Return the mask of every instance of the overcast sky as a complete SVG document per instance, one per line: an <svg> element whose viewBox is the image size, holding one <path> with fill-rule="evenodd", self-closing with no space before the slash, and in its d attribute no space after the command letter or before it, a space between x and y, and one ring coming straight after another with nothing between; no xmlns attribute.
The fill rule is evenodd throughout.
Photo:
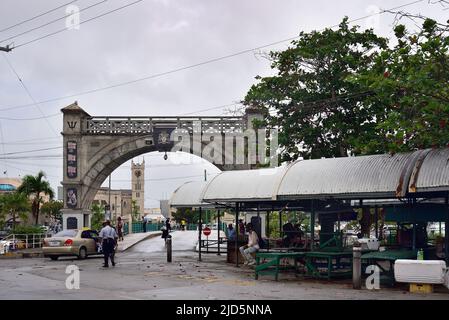
<svg viewBox="0 0 449 320"><path fill-rule="evenodd" d="M61 148L48 151L18 154L23 159L0 160L0 175L12 177L34 174L42 167L55 190L62 179L62 117L60 109L76 100L90 115L124 115L131 116L182 115L188 113L204 115L222 115L225 111L222 107L203 112L198 111L235 103L242 99L258 75L267 75L271 73L269 62L259 56L258 52L287 48L286 42L261 50L256 50L216 62L115 88L25 107L33 101L18 80L12 68L19 76L35 101L43 101L75 94L169 71L296 36L302 31L310 31L338 24L345 15L353 19L411 2L411 0L366 1L356 0L337 1L261 0L184 0L146 0L79 26L79 30L69 30L26 45L19 45L64 28L66 22L62 20L7 41L0 42L0 47L12 43L20 47L9 53L0 53L0 154L46 148ZM219 170L198 158L192 165L175 166L164 160L162 154L146 154L146 207L158 206L157 200L168 198L173 190L185 181L203 179L203 170L207 169L209 178ZM69 2L69 0L0 0L0 30ZM51 13L0 33L0 41L64 16L66 6ZM378 34L391 38L393 17L390 13L356 22L363 27L373 27ZM438 4L430 4L425 0L402 9L446 21L449 13ZM80 19L84 21L136 0L108 0L80 13ZM126 163L112 174L112 188L130 188L130 163ZM102 0L78 0L73 3L81 10ZM42 154L61 157L50 159L37 159L31 157ZM41 119L21 121L13 119L38 118L48 116L46 120ZM179 159L177 155L170 155L170 159Z"/></svg>

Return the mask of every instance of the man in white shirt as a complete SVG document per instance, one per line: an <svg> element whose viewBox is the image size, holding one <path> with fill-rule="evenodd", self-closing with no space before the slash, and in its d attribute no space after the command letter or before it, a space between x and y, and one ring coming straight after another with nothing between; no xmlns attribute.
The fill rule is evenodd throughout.
<svg viewBox="0 0 449 320"><path fill-rule="evenodd" d="M254 265L256 262L254 258L253 258L251 254L256 252L260 249L259 244L259 239L257 233L254 231L251 223L248 223L246 226L248 233L248 244L245 246L240 247L240 251L242 255L245 259L246 260L244 264L247 265Z"/></svg>
<svg viewBox="0 0 449 320"><path fill-rule="evenodd" d="M116 232L115 229L110 226L110 221L108 220L104 223L104 227L100 230L99 236L102 240L102 246L104 257L104 263L103 267L108 268L109 266L108 262L110 258L113 267L115 265L114 257L115 243L118 236Z"/></svg>

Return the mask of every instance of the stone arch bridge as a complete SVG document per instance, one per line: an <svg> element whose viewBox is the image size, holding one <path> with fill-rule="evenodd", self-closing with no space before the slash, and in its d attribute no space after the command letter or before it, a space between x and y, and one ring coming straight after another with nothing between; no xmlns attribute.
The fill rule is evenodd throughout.
<svg viewBox="0 0 449 320"><path fill-rule="evenodd" d="M183 151L198 155L210 161L222 170L232 170L249 169L262 162L266 162L266 155L258 154L258 150L266 150L266 145L254 147L260 143L265 143L265 139L260 139L261 134L265 135L265 131L253 130L254 119L261 119L262 115L255 110L249 109L243 116L191 117L132 117L92 116L85 111L76 102L60 110L63 114L63 178L64 203L63 216L63 229L90 227L90 207L97 191L105 180L114 170L127 161L139 155L154 151L166 152L173 151ZM254 149L255 153L247 152Z"/></svg>

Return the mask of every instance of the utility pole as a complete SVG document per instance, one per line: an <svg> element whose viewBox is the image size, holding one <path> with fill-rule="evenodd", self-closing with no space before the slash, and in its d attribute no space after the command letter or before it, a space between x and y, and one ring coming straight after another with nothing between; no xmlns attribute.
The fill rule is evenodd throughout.
<svg viewBox="0 0 449 320"><path fill-rule="evenodd" d="M111 175L109 175L109 186L108 190L109 188L108 193L108 203L111 204Z"/></svg>
<svg viewBox="0 0 449 320"><path fill-rule="evenodd" d="M0 51L9 52L13 49L8 45L5 47L1 47L0 45Z"/></svg>

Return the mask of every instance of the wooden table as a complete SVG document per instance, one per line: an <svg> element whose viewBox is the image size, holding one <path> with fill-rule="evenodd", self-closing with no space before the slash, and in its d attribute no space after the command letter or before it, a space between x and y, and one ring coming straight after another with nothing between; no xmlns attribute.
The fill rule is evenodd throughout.
<svg viewBox="0 0 449 320"><path fill-rule="evenodd" d="M331 279L333 277L349 276L352 275L352 260L350 266L350 270L345 272L336 272L334 266L339 270L341 266L341 259L345 258L352 259L353 255L352 251L316 251L312 252L305 252L305 262L307 271L307 275L319 278ZM327 271L324 273L319 271L318 267L316 264L316 260L326 260L327 264ZM333 262L335 259L335 265Z"/></svg>
<svg viewBox="0 0 449 320"><path fill-rule="evenodd" d="M297 258L303 258L305 254L304 252L257 252L256 256L255 279L258 279L259 275L266 274L274 275L276 281L278 281L279 271L284 270L292 269L297 272ZM280 266L281 259L286 259L284 258L293 259L294 263L294 267L288 266ZM261 264L261 259L266 260Z"/></svg>

